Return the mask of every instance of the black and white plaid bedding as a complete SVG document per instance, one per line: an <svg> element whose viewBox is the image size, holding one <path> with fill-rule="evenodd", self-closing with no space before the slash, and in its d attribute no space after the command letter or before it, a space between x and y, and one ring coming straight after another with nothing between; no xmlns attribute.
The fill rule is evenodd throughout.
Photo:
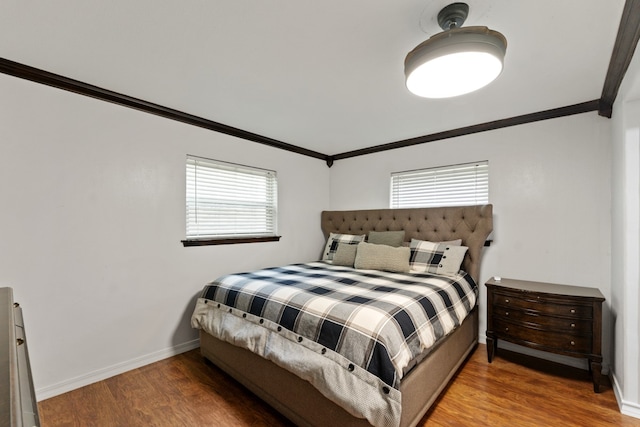
<svg viewBox="0 0 640 427"><path fill-rule="evenodd" d="M215 301L210 307L220 307L239 316L259 318L259 323L278 324L277 332L285 329L294 333L297 341L312 340L320 345L323 356L328 348L397 390L405 368L418 356L460 324L476 304L477 286L468 274L448 277L422 273L401 274L336 266L322 262L315 262L266 269L253 272L224 276L205 287L201 295L205 303Z"/></svg>

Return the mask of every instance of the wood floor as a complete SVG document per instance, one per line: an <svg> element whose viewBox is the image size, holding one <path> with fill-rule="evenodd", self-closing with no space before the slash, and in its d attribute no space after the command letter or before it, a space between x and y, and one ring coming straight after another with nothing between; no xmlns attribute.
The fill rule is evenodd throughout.
<svg viewBox="0 0 640 427"><path fill-rule="evenodd" d="M38 403L42 426L292 426L288 421L215 367L203 361L198 350L194 350ZM603 393L595 394L586 372L539 361L502 350L490 365L487 361L485 345L480 345L435 405L421 422L421 426L580 426L640 426L640 420L620 414L611 387L601 387Z"/></svg>

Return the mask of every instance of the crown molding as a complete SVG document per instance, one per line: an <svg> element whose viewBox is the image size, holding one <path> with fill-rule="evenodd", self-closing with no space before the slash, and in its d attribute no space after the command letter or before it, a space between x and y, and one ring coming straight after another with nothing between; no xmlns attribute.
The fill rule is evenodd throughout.
<svg viewBox="0 0 640 427"><path fill-rule="evenodd" d="M451 138L504 128L544 120L556 118L598 110L600 103L599 99L576 104L513 117L459 128L417 137L370 147L346 152L330 156L334 161L358 156L376 153Z"/></svg>
<svg viewBox="0 0 640 427"><path fill-rule="evenodd" d="M303 155L327 161L327 155L237 128L170 108L96 86L6 59L0 57L0 72L5 74L61 89L108 102L131 108L173 120L251 141Z"/></svg>
<svg viewBox="0 0 640 427"><path fill-rule="evenodd" d="M6 59L0 57L0 73L6 74L142 111L173 120L303 155L323 160L329 168L338 160L396 149L461 136L571 115L594 111L598 111L599 115L609 118L621 84L640 39L640 0L626 0L623 10L617 35L600 99L567 106L459 128L332 155L324 154L190 114L119 93Z"/></svg>
<svg viewBox="0 0 640 427"><path fill-rule="evenodd" d="M601 96L600 103L599 114L604 117L611 118L613 106L621 84L632 59L640 38L640 0L627 0L624 5L619 26Z"/></svg>

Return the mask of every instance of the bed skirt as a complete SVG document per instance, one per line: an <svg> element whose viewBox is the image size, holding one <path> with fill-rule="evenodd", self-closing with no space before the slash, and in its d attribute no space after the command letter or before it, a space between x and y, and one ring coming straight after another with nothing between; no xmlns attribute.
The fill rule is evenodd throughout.
<svg viewBox="0 0 640 427"><path fill-rule="evenodd" d="M370 426L366 419L356 418L325 397L308 382L299 378L288 371L249 351L219 340L201 330L200 335L201 352L203 356L231 376L297 425L302 426L317 427L330 425L349 426ZM400 386L402 397L402 408L401 427L417 425L468 356L477 347L478 337L478 308L476 307L460 326L437 344L421 363L412 369L403 379Z"/></svg>

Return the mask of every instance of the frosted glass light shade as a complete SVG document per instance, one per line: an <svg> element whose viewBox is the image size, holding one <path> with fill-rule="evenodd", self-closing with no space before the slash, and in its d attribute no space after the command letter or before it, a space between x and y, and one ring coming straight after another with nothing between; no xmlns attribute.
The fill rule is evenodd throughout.
<svg viewBox="0 0 640 427"><path fill-rule="evenodd" d="M506 51L506 40L503 35L486 27L466 27L453 29L437 34L419 45L408 54L405 60L406 87L413 93L421 97L434 98L441 98L452 97L472 92L485 86L497 78L502 71L504 58Z"/></svg>

